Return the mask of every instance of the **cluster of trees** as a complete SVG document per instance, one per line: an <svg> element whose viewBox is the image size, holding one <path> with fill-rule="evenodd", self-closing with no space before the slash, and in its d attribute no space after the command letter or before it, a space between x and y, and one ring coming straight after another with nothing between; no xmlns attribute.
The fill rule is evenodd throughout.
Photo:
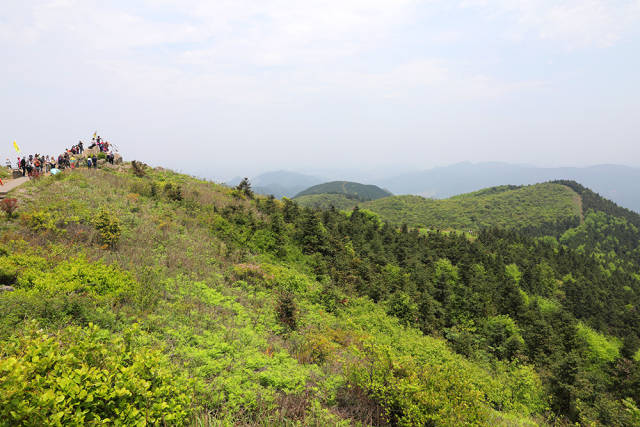
<svg viewBox="0 0 640 427"><path fill-rule="evenodd" d="M474 240L461 234L433 232L421 233L406 226L398 228L382 222L375 214L355 208L348 216L333 209L319 211L301 207L286 198L281 205L273 200L257 201L258 208L265 218L260 220L243 211L224 211L225 218L255 229L266 228L282 243L294 244L312 258L315 277L325 285L327 295L363 295L385 305L389 313L429 334L445 337L456 351L472 359L530 363L538 369L551 396L551 407L555 414L570 421L616 423L626 419L629 401L639 403L640 367L636 354L640 345L638 336L640 293L639 266L622 253L638 241L637 229L626 220L601 211L587 214L606 222L623 223L604 249L598 245L605 237L595 228L565 230L560 241L553 237L536 238L515 230L483 229ZM609 346L613 356L603 357L603 346ZM594 197L588 208L599 208L600 202ZM602 250L612 251L604 256Z"/></svg>

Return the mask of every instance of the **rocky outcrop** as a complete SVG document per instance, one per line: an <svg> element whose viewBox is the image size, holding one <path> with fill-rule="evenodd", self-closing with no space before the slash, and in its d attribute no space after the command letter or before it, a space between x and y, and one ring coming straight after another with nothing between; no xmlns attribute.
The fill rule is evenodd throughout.
<svg viewBox="0 0 640 427"><path fill-rule="evenodd" d="M86 157L96 155L100 152L98 147L97 146L93 148L89 148L85 149L81 155L82 156L86 158Z"/></svg>
<svg viewBox="0 0 640 427"><path fill-rule="evenodd" d="M14 290L16 289L11 286L4 285L0 285L0 293L7 292L11 292L16 291Z"/></svg>

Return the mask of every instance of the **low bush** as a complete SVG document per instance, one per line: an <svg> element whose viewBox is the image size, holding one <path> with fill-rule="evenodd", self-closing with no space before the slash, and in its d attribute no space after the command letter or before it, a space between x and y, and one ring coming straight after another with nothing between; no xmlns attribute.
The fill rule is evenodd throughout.
<svg viewBox="0 0 640 427"><path fill-rule="evenodd" d="M168 199L174 201L181 201L183 200L183 196L182 189L180 185L174 185L168 182L167 182L164 187L164 192Z"/></svg>
<svg viewBox="0 0 640 427"><path fill-rule="evenodd" d="M134 160L131 164L134 175L139 176L137 177L142 177L146 176L146 172L145 171L146 165L143 163Z"/></svg>
<svg viewBox="0 0 640 427"><path fill-rule="evenodd" d="M18 200L15 198L6 198L0 202L0 208L7 216L7 218L12 218L14 213L18 206Z"/></svg>
<svg viewBox="0 0 640 427"><path fill-rule="evenodd" d="M52 336L30 325L25 334L1 345L0 369L0 425L91 425L100 424L131 425L182 425L188 422L191 411L191 400L188 381L176 373L166 357L152 347L135 345L133 338L141 331L129 330L124 339L112 336L109 332L92 325L87 328L69 327Z"/></svg>
<svg viewBox="0 0 640 427"><path fill-rule="evenodd" d="M107 247L111 248L115 248L121 236L121 228L119 219L112 212L105 210L101 210L94 220L94 225L99 234L101 242Z"/></svg>
<svg viewBox="0 0 640 427"><path fill-rule="evenodd" d="M30 229L35 232L50 231L58 231L54 217L51 212L40 210L28 213L22 213L22 219L23 223Z"/></svg>

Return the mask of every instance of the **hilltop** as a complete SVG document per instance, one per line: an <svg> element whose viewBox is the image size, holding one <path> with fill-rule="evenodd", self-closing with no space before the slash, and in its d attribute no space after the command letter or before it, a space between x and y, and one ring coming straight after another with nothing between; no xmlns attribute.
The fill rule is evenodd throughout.
<svg viewBox="0 0 640 427"><path fill-rule="evenodd" d="M313 186L297 194L294 198L299 198L303 196L323 194L341 194L360 201L364 201L375 200L393 195L388 191L383 189L375 185L367 185L354 182L344 181L333 181Z"/></svg>
<svg viewBox="0 0 640 427"><path fill-rule="evenodd" d="M418 196L396 196L365 203L360 206L377 213L382 220L397 224L405 223L411 226L438 229L478 230L489 227L515 228L538 227L558 223L579 224L582 214L581 197L569 187L554 183L545 183L528 186L504 186L490 188L442 200L425 198Z"/></svg>
<svg viewBox="0 0 640 427"><path fill-rule="evenodd" d="M300 205L324 209L328 208L332 206L339 209L345 209L353 206L359 202L364 202L392 196L390 192L374 185L367 185L354 182L344 181L334 181L313 186L304 190L297 194L294 198Z"/></svg>
<svg viewBox="0 0 640 427"><path fill-rule="evenodd" d="M575 183L490 189L451 200L441 213L461 212L459 224L466 225L468 209L526 201L502 220L506 229L482 230L474 239L432 231L422 233L381 223L378 215L359 209L346 213L302 208L293 200L276 200L164 170L127 164L95 170L71 170L27 183L12 195L19 200L18 211L0 223L0 344L0 423L38 425L54 420L62 424L92 424L108 419L126 424L223 425L528 425L562 423L633 425L639 419L640 345L640 278L637 218ZM526 224L541 219L579 219L568 230L536 239L517 232L508 219ZM544 204L538 213L534 201Z"/></svg>

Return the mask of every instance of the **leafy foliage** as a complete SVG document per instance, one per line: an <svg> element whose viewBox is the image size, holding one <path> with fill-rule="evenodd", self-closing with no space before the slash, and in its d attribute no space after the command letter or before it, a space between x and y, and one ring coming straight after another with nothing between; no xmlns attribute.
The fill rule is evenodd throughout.
<svg viewBox="0 0 640 427"><path fill-rule="evenodd" d="M87 328L69 327L52 336L30 326L24 334L2 345L0 364L0 425L75 425L98 424L132 425L169 423L176 425L185 424L190 415L189 384L159 351L137 344L135 336L141 332L135 328L126 332L124 339L114 338L106 331L91 325Z"/></svg>
<svg viewBox="0 0 640 427"><path fill-rule="evenodd" d="M113 248L116 246L121 236L121 228L119 219L114 214L114 213L104 209L102 209L97 215L94 221L94 225L99 234L101 242L108 247Z"/></svg>

